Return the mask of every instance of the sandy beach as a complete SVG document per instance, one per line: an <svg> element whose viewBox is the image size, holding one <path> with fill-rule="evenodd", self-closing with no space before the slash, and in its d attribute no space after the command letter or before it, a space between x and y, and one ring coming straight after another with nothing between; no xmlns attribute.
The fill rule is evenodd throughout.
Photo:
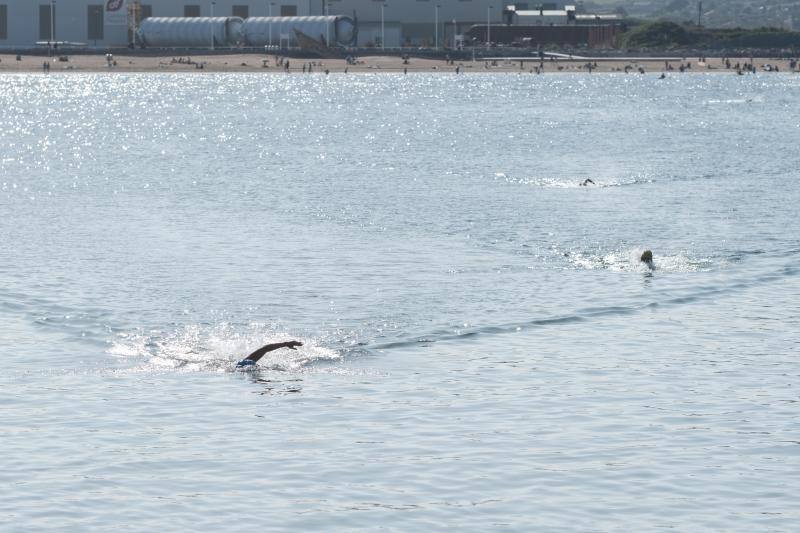
<svg viewBox="0 0 800 533"><path fill-rule="evenodd" d="M395 56L360 56L353 65L342 59L320 59L288 58L288 68L274 55L245 54L173 56L113 55L110 63L105 54L87 55L69 55L49 58L41 55L22 55L18 60L15 54L0 54L0 72L42 72L44 63L49 62L49 72L234 72L295 73L311 73L372 72L408 73L421 72L469 73L484 72L534 72L543 64L542 73L575 72L642 72L649 73L658 72L679 73L682 65L685 72L709 72L735 74L735 63L751 63L749 58L731 59L731 68L726 68L722 58L709 58L703 63L697 57L627 58L582 58L546 60L541 64L538 59L507 59L499 56L493 60L459 61L450 62L438 59L424 59L412 57L406 62ZM754 58L753 63L760 73L777 66L778 72L792 72L790 61L784 59Z"/></svg>

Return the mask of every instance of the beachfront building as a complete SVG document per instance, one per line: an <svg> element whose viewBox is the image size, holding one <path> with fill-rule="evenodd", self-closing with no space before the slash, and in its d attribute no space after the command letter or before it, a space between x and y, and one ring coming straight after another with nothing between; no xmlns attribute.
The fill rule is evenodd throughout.
<svg viewBox="0 0 800 533"><path fill-rule="evenodd" d="M461 42L474 25L498 27L505 25L564 25L579 24L583 15L580 2L574 7L559 3L519 2L504 0L0 0L0 48L29 48L49 41L79 43L88 47L103 48L125 46L135 40L134 27L147 17L241 17L331 15L347 16L357 20L358 32L357 45L378 48L394 48L402 46L450 48ZM491 38L491 28L485 37Z"/></svg>
<svg viewBox="0 0 800 533"><path fill-rule="evenodd" d="M497 42L486 29L488 25L499 29L504 26L546 26L563 28L548 31L558 40L570 41L592 44L586 39L563 39L563 35L589 35L589 30L585 28L576 30L568 27L578 25L610 26L620 18L616 15L602 15L588 14L582 2L569 3L532 1L522 2L490 0L311 0L311 14L357 15L358 21L360 46L388 47L409 46L436 47L453 47L469 38L474 45L474 35L483 32L482 43L488 39ZM613 30L606 27L592 32L603 35L603 43ZM503 35L514 35L507 31ZM476 32L475 27L483 28Z"/></svg>
<svg viewBox="0 0 800 533"><path fill-rule="evenodd" d="M360 46L388 47L411 46L434 47L453 46L469 28L477 24L503 24L503 10L509 5L513 5L514 1L482 0L312 0L311 9L313 14L323 14L323 10L331 14L351 16L355 13L358 18ZM516 3L522 7L533 6L534 2Z"/></svg>
<svg viewBox="0 0 800 533"><path fill-rule="evenodd" d="M134 40L133 27L139 21L148 17L184 17L233 16L244 18L256 16L305 16L310 14L311 0L138 0L0 0L0 49L35 47L37 42L51 41L84 44L89 47L103 48L125 46Z"/></svg>

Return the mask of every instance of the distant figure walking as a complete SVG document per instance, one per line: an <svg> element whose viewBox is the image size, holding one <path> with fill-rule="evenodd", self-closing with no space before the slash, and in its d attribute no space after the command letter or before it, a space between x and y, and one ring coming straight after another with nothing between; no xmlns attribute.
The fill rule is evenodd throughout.
<svg viewBox="0 0 800 533"><path fill-rule="evenodd" d="M303 343L299 341L289 341L287 342L268 344L258 349L242 360L237 363L236 367L241 368L252 367L256 365L257 361L263 357L266 353L283 348L288 348L294 350L299 346L303 346Z"/></svg>

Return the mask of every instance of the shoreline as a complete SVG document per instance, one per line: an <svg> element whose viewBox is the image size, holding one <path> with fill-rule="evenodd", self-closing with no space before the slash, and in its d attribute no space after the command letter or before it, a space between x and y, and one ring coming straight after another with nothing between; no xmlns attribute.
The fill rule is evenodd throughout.
<svg viewBox="0 0 800 533"><path fill-rule="evenodd" d="M631 73L658 73L679 74L681 65L686 73L715 73L737 75L736 62L742 67L751 60L742 58L731 59L731 68L727 68L721 57L707 58L704 63L695 58L644 58L640 57L622 58L560 58L541 62L538 58L495 58L487 60L448 61L443 59L435 59L411 57L406 65L401 57L376 55L359 57L356 63L349 64L345 59L308 59L287 57L289 69L279 63L274 55L228 54L177 56L151 56L117 55L109 62L105 54L65 55L67 61L60 61L58 56L22 55L18 61L15 54L0 53L0 73L41 73L45 62L49 63L49 73L152 73L156 72L175 73L308 73L309 66L312 73L365 73L369 72L404 73L434 72L439 73L536 73L543 64L542 73L621 73L627 70ZM779 73L798 73L797 64L792 70L790 60L761 57L754 57L753 62L758 73Z"/></svg>

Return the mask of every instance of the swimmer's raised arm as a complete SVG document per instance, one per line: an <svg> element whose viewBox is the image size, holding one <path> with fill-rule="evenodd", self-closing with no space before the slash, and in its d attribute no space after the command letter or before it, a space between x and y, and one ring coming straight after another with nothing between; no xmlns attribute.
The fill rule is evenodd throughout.
<svg viewBox="0 0 800 533"><path fill-rule="evenodd" d="M256 350L246 357L243 361L253 361L253 363L257 362L266 353L282 348L296 349L296 347L304 345L299 341L288 341L285 342L270 344L264 346Z"/></svg>

